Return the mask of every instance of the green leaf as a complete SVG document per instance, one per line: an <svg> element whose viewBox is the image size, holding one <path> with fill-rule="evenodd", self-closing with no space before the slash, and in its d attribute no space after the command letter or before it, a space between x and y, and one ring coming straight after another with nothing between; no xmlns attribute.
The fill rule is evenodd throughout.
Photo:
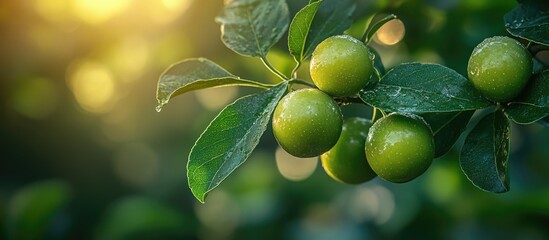
<svg viewBox="0 0 549 240"><path fill-rule="evenodd" d="M129 197L119 200L109 207L96 230L94 239L170 239L174 238L178 239L182 239L192 233L197 227L192 218L186 217L179 210L155 200L143 197L136 196L134 197Z"/></svg>
<svg viewBox="0 0 549 240"><path fill-rule="evenodd" d="M7 225L7 231L10 239L45 239L53 238L54 219L59 215L60 210L69 203L71 196L71 192L69 187L65 182L53 180L34 183L23 188L15 194L8 206Z"/></svg>
<svg viewBox="0 0 549 240"><path fill-rule="evenodd" d="M428 112L450 112L472 110L485 108L491 104L480 95L469 82L466 78L449 68L436 64L405 63L397 66L386 73L378 84L363 90L359 93L359 97L366 103L374 107L390 112L413 112L417 113Z"/></svg>
<svg viewBox="0 0 549 240"><path fill-rule="evenodd" d="M507 104L504 110L509 119L519 124L529 124L537 121L549 115L549 68L541 73L531 78L529 83L518 97Z"/></svg>
<svg viewBox="0 0 549 240"><path fill-rule="evenodd" d="M368 46L370 53L373 58L373 61L374 71L377 71L377 73L375 72L371 75L369 81L368 79L367 85L363 88L365 89L369 89L380 81L380 77L382 77L385 73L385 68L382 62L381 57L377 51L373 48L369 46Z"/></svg>
<svg viewBox="0 0 549 240"><path fill-rule="evenodd" d="M285 0L231 0L226 2L222 14L215 19L221 25L222 39L224 44L230 49L241 55L253 57L257 56L262 57L266 57L267 53L272 46L279 41L286 31L289 24L289 12L287 4Z"/></svg>
<svg viewBox="0 0 549 240"><path fill-rule="evenodd" d="M375 33L384 25L388 22L392 20L397 18L397 16L393 14L390 14L372 25L373 26L369 27L362 39L363 39L368 42L371 42Z"/></svg>
<svg viewBox="0 0 549 240"><path fill-rule="evenodd" d="M289 42L292 41L292 45L296 45L295 48L289 44L290 50L296 61L300 62L310 57L318 44L330 36L341 34L350 27L353 21L352 16L355 10L356 5L354 0L324 0L317 9L313 19L312 18L312 23L306 24L306 19L296 20L301 23L296 23L294 28L301 28L304 30L293 30L302 32L307 31L306 38L302 38L291 35L291 31L289 37ZM308 6L317 3L315 2L311 2ZM305 18L305 16L299 16L299 18ZM297 47L301 43L302 47ZM290 39L295 37L297 39ZM312 9L306 10L311 11Z"/></svg>
<svg viewBox="0 0 549 240"><path fill-rule="evenodd" d="M504 16L505 26L508 32L515 36L523 38L540 44L549 45L549 8L547 2L544 7L538 6L528 1L520 4L514 9Z"/></svg>
<svg viewBox="0 0 549 240"><path fill-rule="evenodd" d="M546 127L549 127L549 116L547 117L546 117L542 119L539 120L539 123Z"/></svg>
<svg viewBox="0 0 549 240"><path fill-rule="evenodd" d="M159 112L163 105L167 104L171 98L190 91L214 87L239 85L240 86L250 86L262 88L267 88L268 85L253 81L241 79L237 76L233 75L210 60L203 58L199 58L197 59L187 59L174 64L165 70L160 77L157 88L157 100L159 104L157 109Z"/></svg>
<svg viewBox="0 0 549 240"><path fill-rule="evenodd" d="M385 68L382 62L380 54L373 48L369 46L368 46L370 53L374 55L374 66L378 71L381 76L383 76L385 73Z"/></svg>
<svg viewBox="0 0 549 240"><path fill-rule="evenodd" d="M491 113L484 117L473 129L466 138L461 151L460 160L460 164L463 171L467 177L475 186L486 191L498 193L509 191L509 183L508 164L510 144L510 129L509 122L503 113L499 110L494 113Z"/></svg>
<svg viewBox="0 0 549 240"><path fill-rule="evenodd" d="M305 44L310 31L309 31L315 15L319 6L320 6L323 1L322 0L314 2L307 5L296 14L293 19L290 25L288 35L288 45L290 53L293 55L296 62L302 62L305 58L305 52L307 47Z"/></svg>
<svg viewBox="0 0 549 240"><path fill-rule="evenodd" d="M424 119L430 126L432 130L434 135L435 145L435 158L442 156L448 152L456 142L462 133L464 132L469 121L474 112L473 110L469 111L457 112L431 113L427 113L421 115Z"/></svg>
<svg viewBox="0 0 549 240"><path fill-rule="evenodd" d="M187 167L187 173L189 185L194 195L199 201L203 203L207 193L216 187L231 173L247 159L259 141L268 124L273 111L278 102L285 92L288 84L284 82L269 90L259 94L242 97L226 107L220 113L210 124L197 141L191 150Z"/></svg>

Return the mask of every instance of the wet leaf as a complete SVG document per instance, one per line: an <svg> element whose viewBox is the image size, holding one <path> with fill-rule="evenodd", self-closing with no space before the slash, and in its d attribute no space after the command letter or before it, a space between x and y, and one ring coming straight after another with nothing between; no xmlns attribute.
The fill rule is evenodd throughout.
<svg viewBox="0 0 549 240"><path fill-rule="evenodd" d="M472 110L484 108L492 104L483 98L469 82L466 78L449 68L436 64L405 63L397 66L389 71L382 77L381 82L362 90L358 95L365 103L389 112L412 112L416 113L435 112L450 112Z"/></svg>
<svg viewBox="0 0 549 240"><path fill-rule="evenodd" d="M484 117L473 129L466 138L461 151L460 160L460 164L463 171L467 177L475 186L486 191L498 193L509 191L509 171L508 166L510 143L510 129L509 122L503 113L499 110L494 113L491 113Z"/></svg>
<svg viewBox="0 0 549 240"><path fill-rule="evenodd" d="M289 39L289 48L296 61L299 62L309 58L318 44L330 36L341 34L352 25L352 16L356 8L355 1L351 0L323 0L317 8L311 23L309 17L305 15L312 11L318 2L313 2L306 6L306 12L299 15L294 27L294 33L290 32ZM308 32L305 35L301 34L297 34L297 32Z"/></svg>
<svg viewBox="0 0 549 240"><path fill-rule="evenodd" d="M214 87L239 85L240 86L250 86L263 88L267 88L267 85L254 81L241 79L237 76L233 75L210 60L203 58L198 58L196 59L187 59L174 64L165 70L165 71L159 78L157 90L157 98L159 105L157 110L160 110L162 106L168 103L170 99L176 96L190 91Z"/></svg>
<svg viewBox="0 0 549 240"><path fill-rule="evenodd" d="M307 48L306 43L307 37L309 34L311 25L316 14L318 7L322 4L322 0L314 2L307 5L296 14L293 19L291 23L289 28L288 39L288 45L290 53L293 55L296 62L300 62L305 59L306 56L304 55Z"/></svg>
<svg viewBox="0 0 549 240"><path fill-rule="evenodd" d="M434 135L435 145L435 158L439 157L447 153L452 147L456 142L463 132L464 132L469 121L474 112L475 111L465 111L461 112L455 112L433 113L427 113L421 115L424 119L430 126L432 130Z"/></svg>
<svg viewBox="0 0 549 240"><path fill-rule="evenodd" d="M222 39L225 45L230 49L241 55L253 57L265 57L272 46L279 41L286 31L289 24L289 12L287 4L285 0L233 0L229 1L225 1L225 5L222 14L216 18L216 21L221 24Z"/></svg>
<svg viewBox="0 0 549 240"><path fill-rule="evenodd" d="M529 83L518 97L510 102L505 106L504 110L509 119L519 124L529 124L537 121L549 115L549 68L541 73L532 77Z"/></svg>
<svg viewBox="0 0 549 240"><path fill-rule="evenodd" d="M194 195L199 201L203 203L207 193L216 187L230 174L246 160L258 143L268 124L273 111L278 102L285 92L288 84L284 82L269 90L258 94L242 97L222 110L219 114L210 124L197 141L191 150L187 167L187 173L189 186Z"/></svg>
<svg viewBox="0 0 549 240"><path fill-rule="evenodd" d="M508 32L515 36L523 38L540 44L549 45L549 5L547 2L543 3L534 1L524 1L504 16L505 26Z"/></svg>

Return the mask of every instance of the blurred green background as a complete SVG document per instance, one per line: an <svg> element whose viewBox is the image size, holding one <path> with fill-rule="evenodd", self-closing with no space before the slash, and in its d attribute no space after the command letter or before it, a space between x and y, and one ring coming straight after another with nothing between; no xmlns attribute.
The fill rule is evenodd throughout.
<svg viewBox="0 0 549 240"><path fill-rule="evenodd" d="M486 193L474 187L460 171L456 150L435 161L426 174L407 184L390 184L379 179L357 186L344 185L333 181L324 173L317 159L293 159L279 149L269 128L250 159L209 195L204 205L195 200L187 186L185 164L192 144L223 106L241 96L257 90L246 88L223 88L199 91L177 97L158 114L155 110L156 82L162 71L172 63L190 57L207 57L234 73L246 78L269 82L277 79L264 68L259 60L242 57L225 48L220 40L219 26L213 20L223 6L223 1L159 0L28 0L26 1L0 1L0 239L352 239L386 238L501 239L548 239L549 232L549 129L537 124L526 126L512 125L511 192L503 194ZM404 24L405 36L395 44L387 45L379 38L373 42L387 68L403 62L415 61L445 64L465 75L467 60L474 46L487 37L507 34L503 26L503 15L517 5L513 0L429 0L421 1L357 0L356 23L348 33L360 36L366 18L375 12L397 14ZM268 56L275 66L287 73L294 66L282 40ZM369 116L368 108L353 105L343 108L345 116ZM289 0L290 12L294 15L307 1ZM305 65L299 75L306 78L307 70Z"/></svg>

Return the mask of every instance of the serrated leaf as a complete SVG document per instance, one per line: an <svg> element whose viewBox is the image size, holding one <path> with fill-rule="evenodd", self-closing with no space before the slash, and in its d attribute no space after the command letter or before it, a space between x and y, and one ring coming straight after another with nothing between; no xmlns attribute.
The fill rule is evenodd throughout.
<svg viewBox="0 0 549 240"><path fill-rule="evenodd" d="M168 103L170 99L176 96L190 91L214 87L239 85L240 86L250 86L262 88L267 88L268 85L253 81L241 79L239 77L232 74L210 60L203 58L199 58L195 59L187 59L174 64L166 69L159 79L157 89L157 100L159 104L157 109L160 110L162 106Z"/></svg>
<svg viewBox="0 0 549 240"><path fill-rule="evenodd" d="M269 90L258 94L246 96L239 99L222 110L219 114L210 124L197 141L191 150L187 167L187 173L189 186L194 195L200 202L204 202L207 193L216 187L231 173L247 159L258 143L260 138L265 130L276 105L285 92L288 84L284 82Z"/></svg>
<svg viewBox="0 0 549 240"><path fill-rule="evenodd" d="M303 46L300 50L295 52L299 54L292 53L296 61L300 62L310 57L318 44L330 36L341 34L352 25L352 16L355 10L356 5L354 0L324 0L317 9L313 19L307 30L308 32L305 39L295 39L290 41L304 41ZM315 4L315 2L313 2L308 5ZM289 42L291 37L294 37L289 35Z"/></svg>
<svg viewBox="0 0 549 240"><path fill-rule="evenodd" d="M486 191L498 193L509 191L509 183L508 164L510 144L510 129L509 122L501 110L499 110L494 113L491 113L484 117L473 129L466 138L461 151L460 160L460 166L467 177L475 186Z"/></svg>
<svg viewBox="0 0 549 240"><path fill-rule="evenodd" d="M472 110L485 108L491 104L480 95L466 78L449 68L436 64L405 63L397 66L389 71L384 75L379 83L370 88L364 89L359 93L359 97L366 103L374 107L390 112L413 112L417 113L434 112L450 112Z"/></svg>
<svg viewBox="0 0 549 240"><path fill-rule="evenodd" d="M288 35L288 45L290 53L293 55L296 62L302 62L305 58L306 44L307 36L309 35L309 31L315 15L316 15L318 7L320 6L323 1L321 0L309 4L296 13L290 25Z"/></svg>
<svg viewBox="0 0 549 240"><path fill-rule="evenodd" d="M521 124L529 124L539 120L549 115L549 68L541 73L531 78L529 83L522 91L521 95L507 104L504 111L509 118L516 123Z"/></svg>
<svg viewBox="0 0 549 240"><path fill-rule="evenodd" d="M508 32L515 36L523 38L540 44L549 45L549 9L547 1L542 9L542 3L534 3L526 0L504 16L505 26Z"/></svg>
<svg viewBox="0 0 549 240"><path fill-rule="evenodd" d="M267 53L272 46L279 41L286 31L289 24L289 12L287 4L285 0L233 0L226 1L222 14L215 19L221 25L222 39L224 44L230 49L241 55L253 57L266 57Z"/></svg>
<svg viewBox="0 0 549 240"><path fill-rule="evenodd" d="M462 112L429 113L423 114L421 115L424 119L430 126L432 130L434 135L435 145L435 158L439 157L447 153L452 147L456 142L463 132L464 132L469 121L474 112L475 111L464 111Z"/></svg>

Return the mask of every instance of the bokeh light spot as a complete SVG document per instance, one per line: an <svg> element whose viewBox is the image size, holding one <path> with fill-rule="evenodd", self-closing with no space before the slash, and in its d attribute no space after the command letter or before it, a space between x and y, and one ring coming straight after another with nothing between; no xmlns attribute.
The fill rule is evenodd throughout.
<svg viewBox="0 0 549 240"><path fill-rule="evenodd" d="M289 180L296 181L300 181L305 179L311 176L315 170L318 164L318 157L310 158L299 158L291 155L284 150L280 147L278 147L275 154L276 158L277 167L282 176Z"/></svg>
<svg viewBox="0 0 549 240"><path fill-rule="evenodd" d="M401 41L403 38L405 34L405 28L403 22L399 19L393 19L388 22L381 27L377 32L374 38L375 41L381 44L386 45L393 45Z"/></svg>
<svg viewBox="0 0 549 240"><path fill-rule="evenodd" d="M212 191L208 196L206 204L197 204L195 207L195 211L198 219L207 229L204 234L217 235L216 239L222 236L226 236L231 234L239 224L240 215L241 213L238 204L232 196L220 189L215 190L217 191ZM205 236L206 239L214 238L214 236Z"/></svg>
<svg viewBox="0 0 549 240"><path fill-rule="evenodd" d="M427 187L427 193L435 202L442 203L455 199L456 196L459 192L461 185L459 173L456 169L448 166L442 165L436 165L431 168L429 173L427 176L426 189Z"/></svg>
<svg viewBox="0 0 549 240"><path fill-rule="evenodd" d="M108 60L116 71L119 76L121 81L125 82L129 82L133 81L139 77L143 71L147 70L147 63L149 59L150 53L146 40L140 37L127 37L111 48L108 53Z"/></svg>
<svg viewBox="0 0 549 240"><path fill-rule="evenodd" d="M201 105L210 110L218 110L222 108L233 100L237 96L238 92L238 87L218 87L220 88L215 88L205 89L200 91L194 92L197 99Z"/></svg>
<svg viewBox="0 0 549 240"><path fill-rule="evenodd" d="M106 21L119 14L124 10L125 10L130 3L131 0L75 0L73 4L74 4L74 11L77 16L82 20L90 24L100 24Z"/></svg>
<svg viewBox="0 0 549 240"><path fill-rule="evenodd" d="M181 16L189 7L192 1L193 0L163 0L159 1L155 0L151 0L147 6L148 7L149 15L151 19L158 24L166 24L171 22L175 20Z"/></svg>
<svg viewBox="0 0 549 240"><path fill-rule="evenodd" d="M35 0L33 3L34 10L42 17L47 20L53 22L59 22L67 19L70 14L71 1L67 0Z"/></svg>
<svg viewBox="0 0 549 240"><path fill-rule="evenodd" d="M110 70L101 63L89 60L74 63L72 67L69 68L69 74L68 83L77 101L82 108L90 112L100 113L107 111L114 100L115 88L115 80Z"/></svg>
<svg viewBox="0 0 549 240"><path fill-rule="evenodd" d="M55 84L50 80L43 78L32 78L24 81L16 89L11 99L11 105L15 111L27 117L35 119L40 119L48 117L55 109L58 105L59 99L58 95L59 91Z"/></svg>

